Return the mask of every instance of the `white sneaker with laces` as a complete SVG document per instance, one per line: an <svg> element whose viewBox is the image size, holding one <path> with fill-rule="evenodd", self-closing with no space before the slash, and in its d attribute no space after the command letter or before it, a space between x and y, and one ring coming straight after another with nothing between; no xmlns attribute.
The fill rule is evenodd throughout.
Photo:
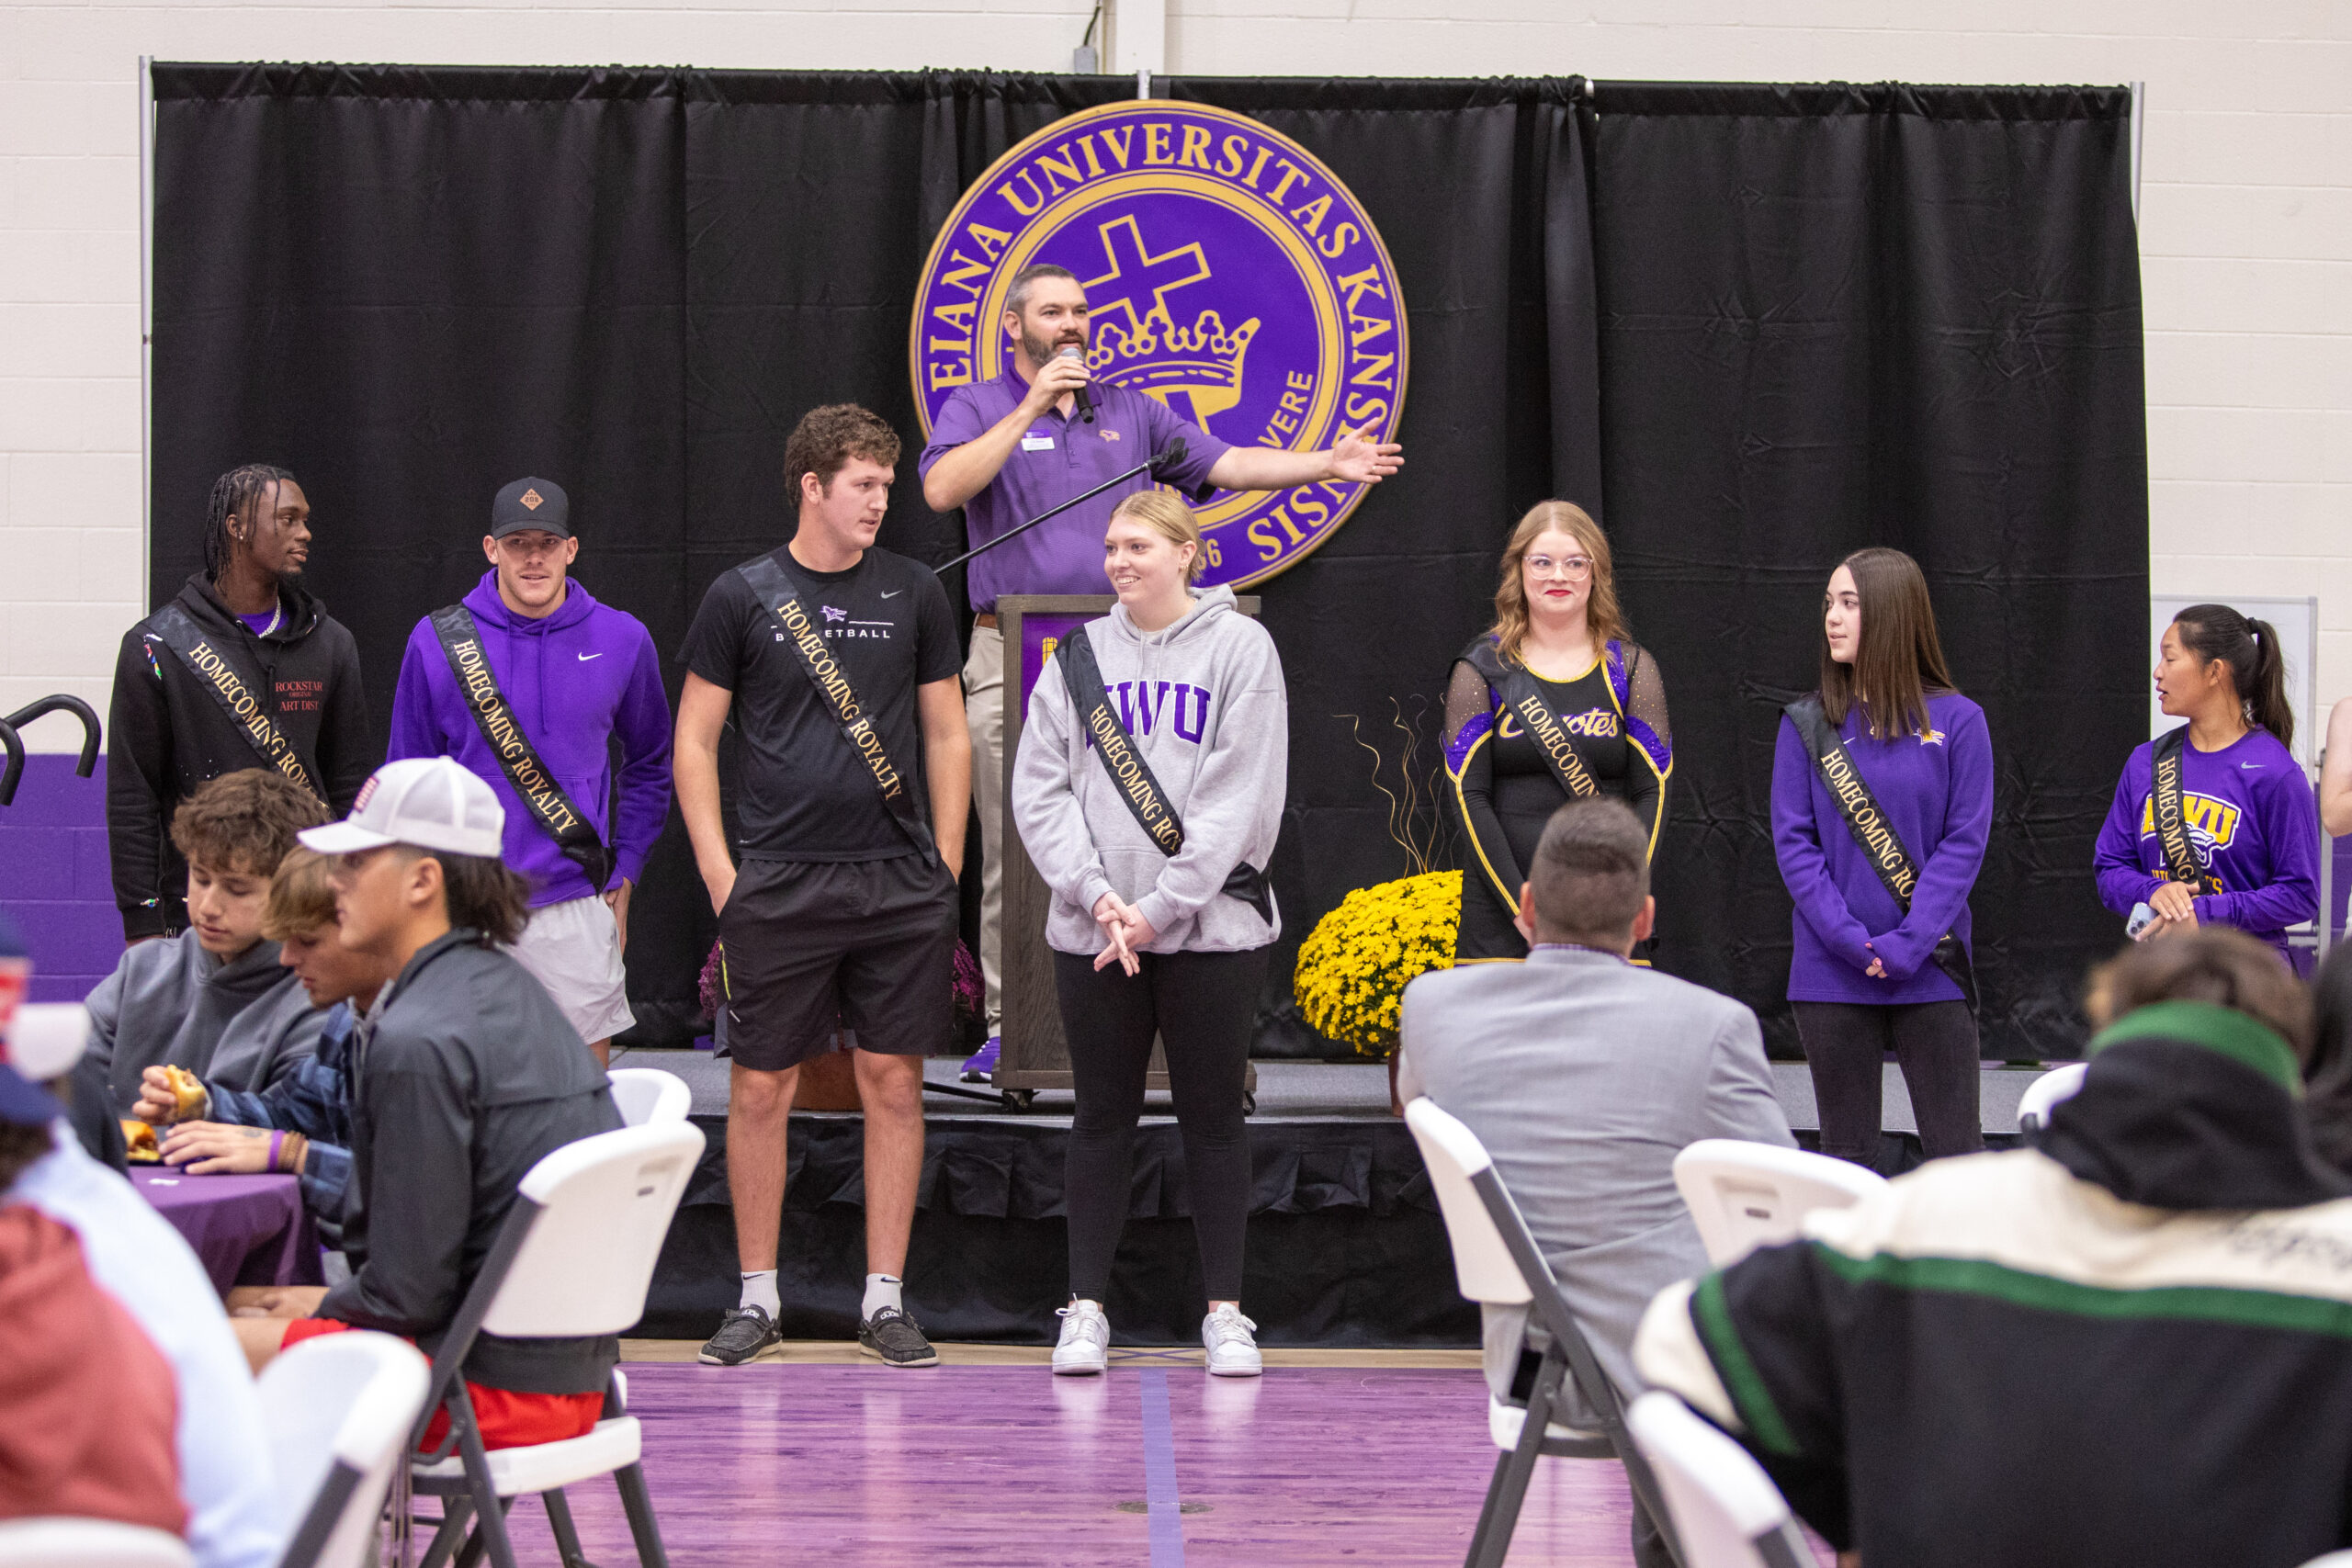
<svg viewBox="0 0 2352 1568"><path fill-rule="evenodd" d="M1075 1302L1057 1313L1063 1321L1052 1360L1052 1371L1058 1376L1097 1375L1106 1371L1109 1328L1106 1315L1098 1304L1088 1302Z"/></svg>
<svg viewBox="0 0 2352 1568"><path fill-rule="evenodd" d="M1262 1375L1263 1359L1254 1341L1253 1331L1257 1325L1231 1303L1224 1303L1204 1319L1202 1337L1207 1354L1207 1370L1213 1376L1252 1377Z"/></svg>

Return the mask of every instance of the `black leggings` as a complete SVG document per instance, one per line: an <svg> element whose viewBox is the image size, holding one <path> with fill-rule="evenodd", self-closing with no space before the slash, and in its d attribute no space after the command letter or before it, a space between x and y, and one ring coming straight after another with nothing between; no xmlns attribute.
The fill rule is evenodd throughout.
<svg viewBox="0 0 2352 1568"><path fill-rule="evenodd" d="M1129 1205L1135 1133L1145 1102L1146 1077L1156 1033L1164 1040L1170 1089L1185 1155L1187 1186L1208 1301L1239 1300L1252 1173L1242 1101L1254 1018L1268 964L1268 948L1238 952L1143 953L1140 974L1129 978L1116 964L1096 972L1091 956L1055 953L1057 991L1073 1071L1078 1105L1064 1174L1072 1296L1102 1302Z"/></svg>
<svg viewBox="0 0 2352 1568"><path fill-rule="evenodd" d="M1824 1153L1875 1168L1880 1145L1883 1055L1894 1051L1902 1068L1927 1158L1983 1151L1978 1032L1965 1001L1951 1000L1919 1004L1854 1004L1798 1001L1792 1003L1815 1089Z"/></svg>

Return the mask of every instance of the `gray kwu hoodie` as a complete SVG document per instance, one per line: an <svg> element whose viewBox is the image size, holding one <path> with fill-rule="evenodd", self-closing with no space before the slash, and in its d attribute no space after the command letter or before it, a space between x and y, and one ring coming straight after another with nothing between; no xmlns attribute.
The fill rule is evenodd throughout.
<svg viewBox="0 0 2352 1568"><path fill-rule="evenodd" d="M105 1072L116 1115L127 1115L138 1100L143 1067L169 1064L228 1088L259 1092L314 1053L324 1014L312 1007L298 978L278 962L278 943L264 940L226 964L201 947L195 929L175 937L145 941L126 949L114 972L85 998L93 1024L86 1053Z"/></svg>
<svg viewBox="0 0 2352 1568"><path fill-rule="evenodd" d="M1113 704L1185 829L1184 848L1173 858L1163 855L1131 813L1076 718L1057 657L1048 659L1031 695L1012 784L1012 812L1027 852L1054 896L1045 931L1051 948L1092 956L1102 945L1091 908L1110 890L1135 906L1158 933L1148 952L1249 950L1274 941L1281 927L1220 890L1237 863L1265 868L1274 850L1285 797L1288 727L1283 671L1271 636L1238 611L1229 588L1201 591L1192 612L1159 634L1143 634L1122 604L1084 628Z"/></svg>

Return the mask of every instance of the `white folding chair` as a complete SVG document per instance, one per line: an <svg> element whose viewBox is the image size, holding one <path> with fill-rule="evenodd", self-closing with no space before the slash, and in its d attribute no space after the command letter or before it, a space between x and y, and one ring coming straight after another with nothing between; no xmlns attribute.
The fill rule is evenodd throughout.
<svg viewBox="0 0 2352 1568"><path fill-rule="evenodd" d="M309 1340L273 1359L256 1382L279 1484L294 1530L277 1568L359 1568L368 1559L393 1471L425 1404L431 1365L414 1347L393 1336L362 1330Z"/></svg>
<svg viewBox="0 0 2352 1568"><path fill-rule="evenodd" d="M1701 1419L1671 1393L1651 1391L1635 1399L1625 1416L1634 1440L1655 1471L1685 1554L1685 1568L1812 1568L1814 1558L1781 1495L1757 1461L1734 1440Z"/></svg>
<svg viewBox="0 0 2352 1568"><path fill-rule="evenodd" d="M2061 1101L2072 1097L2081 1089L2088 1063L2077 1062L2059 1066L2041 1075L2030 1084L2020 1098L2017 1113L2020 1132L2033 1132L2046 1124L2052 1108Z"/></svg>
<svg viewBox="0 0 2352 1568"><path fill-rule="evenodd" d="M518 1200L445 1337L432 1370L432 1398L411 1442L417 1442L435 1408L447 1411L451 1427L438 1452L416 1462L412 1473L416 1493L443 1496L445 1513L424 1563L435 1568L458 1549L470 1521L479 1540L465 1544L462 1562L485 1550L495 1568L517 1568L503 1514L506 1500L526 1494L540 1495L566 1568L585 1562L562 1487L596 1476L614 1474L642 1568L667 1568L641 1468L641 1429L626 1409L626 1382L616 1368L606 1393L604 1418L583 1437L490 1451L483 1445L460 1371L479 1332L515 1338L596 1337L621 1333L640 1318L662 1241L706 1141L690 1122L669 1122L617 1130L565 1145L542 1158L521 1181Z"/></svg>
<svg viewBox="0 0 2352 1568"><path fill-rule="evenodd" d="M28 1517L0 1523L0 1568L191 1568L192 1555L184 1540L163 1530L113 1522L65 1517Z"/></svg>
<svg viewBox="0 0 2352 1568"><path fill-rule="evenodd" d="M1757 1247L1795 1238L1804 1214L1815 1210L1849 1207L1887 1185L1882 1177L1850 1162L1783 1146L1725 1139L1705 1139L1689 1145L1677 1156L1672 1167L1677 1186L1693 1218L1711 1264L1719 1269L1728 1266Z"/></svg>
<svg viewBox="0 0 2352 1568"><path fill-rule="evenodd" d="M1557 1281L1481 1143L1466 1125L1421 1096L1406 1106L1406 1119L1419 1148L1440 1202L1464 1297L1483 1304L1524 1305L1529 1309L1528 1348L1542 1337L1542 1358L1523 1409L1488 1394L1489 1437L1500 1451L1465 1561L1465 1568L1500 1568L1507 1555L1521 1503L1538 1455L1623 1461L1634 1493L1677 1557L1672 1528L1646 1463L1623 1426L1622 1402L1560 1292ZM1570 1377L1600 1422L1598 1432L1563 1427L1551 1419Z"/></svg>
<svg viewBox="0 0 2352 1568"><path fill-rule="evenodd" d="M611 1093L627 1126L633 1127L685 1122L689 1114L692 1095L688 1084L674 1075L658 1069L623 1067L607 1072Z"/></svg>

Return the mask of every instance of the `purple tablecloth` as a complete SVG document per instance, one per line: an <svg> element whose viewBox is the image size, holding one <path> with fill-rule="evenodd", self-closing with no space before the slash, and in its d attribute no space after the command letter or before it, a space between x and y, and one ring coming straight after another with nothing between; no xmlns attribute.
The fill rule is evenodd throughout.
<svg viewBox="0 0 2352 1568"><path fill-rule="evenodd" d="M322 1284L321 1247L314 1226L302 1203L298 1178L288 1175L189 1175L165 1167L134 1167L130 1173L133 1184L195 1250L217 1290L224 1294L234 1285Z"/></svg>

